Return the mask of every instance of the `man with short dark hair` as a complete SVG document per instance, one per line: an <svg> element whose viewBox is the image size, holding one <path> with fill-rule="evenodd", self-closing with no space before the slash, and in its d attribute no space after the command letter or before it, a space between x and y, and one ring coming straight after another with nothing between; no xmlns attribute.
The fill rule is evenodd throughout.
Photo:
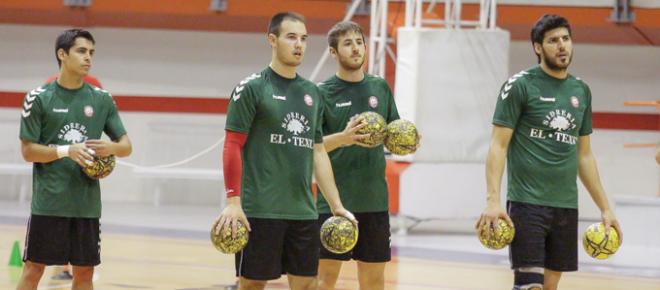
<svg viewBox="0 0 660 290"><path fill-rule="evenodd" d="M79 29L71 29L63 32L56 40L55 55L61 70L57 80L30 91L26 96L23 104L20 133L22 153L25 160L34 163L33 194L30 219L28 225L24 256L25 266L17 290L36 289L45 267L49 265L65 265L69 262L73 267L73 278L72 289L93 289L92 276L96 265L100 264L100 230L101 202L99 181L89 177L80 169L90 164L95 156L102 157L112 155L123 157L130 155L132 148L111 95L106 91L83 82L90 69L96 41L89 32ZM112 141L101 139L103 133L107 134Z"/></svg>
<svg viewBox="0 0 660 290"><path fill-rule="evenodd" d="M363 290L384 290L384 275L386 263L391 260L388 192L385 177L385 158L382 144L372 146L362 143L361 139L370 135L355 134L363 125L355 115L368 111L376 112L384 117L387 122L399 119L398 111L388 83L381 77L365 74L362 68L366 58L366 44L361 26L348 20L336 24L328 33L328 49L338 65L337 73L318 85L323 92L324 115L323 120L324 144L329 153L341 198L346 208L355 214L359 224L360 237L354 249L344 254L334 254L321 247L319 267L319 284L321 290L331 290L335 287L343 262L352 259L357 261L359 286ZM319 197L317 203L319 214L319 225L331 216L327 201L323 197Z"/></svg>
<svg viewBox="0 0 660 290"><path fill-rule="evenodd" d="M223 227L233 227L234 232L239 221L250 230L249 239L245 248L236 255L236 268L240 289L264 289L267 281L279 278L283 273L287 273L290 289L311 290L317 288L317 273L319 254L320 233L316 223L318 216L312 192L312 170L334 214L344 216L354 221L354 217L343 206L339 198L329 159L323 144L322 121L322 106L319 91L315 84L296 74L297 67L302 63L308 37L303 16L285 11L272 17L268 30L268 41L271 47L271 63L265 70L251 75L239 83L232 92L227 114L226 135L223 153L223 164L227 201L227 205L220 215L216 232Z"/></svg>
<svg viewBox="0 0 660 290"><path fill-rule="evenodd" d="M559 15L544 15L536 23L531 31L531 40L540 65L516 74L505 82L498 96L493 121L493 131L486 166L487 192L487 205L476 225L478 231L491 231L496 225L499 217L515 225L516 233L510 248L511 267L514 271L514 290L556 290L562 273L577 270L578 262L578 203L576 178L580 178L601 212L601 219L606 228L614 227L622 237L622 232L600 181L594 156L591 149L589 136L592 132L592 98L590 90L585 82L567 72L573 56L571 28L567 20ZM500 204L500 188L506 158L508 171L507 213Z"/></svg>

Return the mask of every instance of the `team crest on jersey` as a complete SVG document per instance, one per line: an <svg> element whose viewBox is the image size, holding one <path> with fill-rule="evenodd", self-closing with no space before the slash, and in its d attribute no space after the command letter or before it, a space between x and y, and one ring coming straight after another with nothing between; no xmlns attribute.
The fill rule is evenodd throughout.
<svg viewBox="0 0 660 290"><path fill-rule="evenodd" d="M579 106L579 99L575 96L573 96L570 98L571 104L574 108L578 108Z"/></svg>
<svg viewBox="0 0 660 290"><path fill-rule="evenodd" d="M576 128L575 120L574 116L569 112L565 110L555 109L546 114L543 124L547 126L560 132L570 130Z"/></svg>
<svg viewBox="0 0 660 290"><path fill-rule="evenodd" d="M305 101L306 105L311 106L313 105L313 100L311 96L307 94L305 94L304 99L304 103Z"/></svg>
<svg viewBox="0 0 660 290"><path fill-rule="evenodd" d="M370 106L370 107L375 108L378 106L378 101L377 97L373 96L370 96L368 101Z"/></svg>
<svg viewBox="0 0 660 290"><path fill-rule="evenodd" d="M78 123L70 123L63 126L60 130L58 134L58 138L67 142L71 144L80 143L85 141L89 138L85 135L87 134L87 129L85 126Z"/></svg>
<svg viewBox="0 0 660 290"><path fill-rule="evenodd" d="M92 106L88 105L84 107L84 113L86 117L92 117L94 113L94 110Z"/></svg>
<svg viewBox="0 0 660 290"><path fill-rule="evenodd" d="M286 129L289 132L296 136L306 132L310 130L309 121L304 115L296 112L291 112L286 115L282 123L282 128Z"/></svg>

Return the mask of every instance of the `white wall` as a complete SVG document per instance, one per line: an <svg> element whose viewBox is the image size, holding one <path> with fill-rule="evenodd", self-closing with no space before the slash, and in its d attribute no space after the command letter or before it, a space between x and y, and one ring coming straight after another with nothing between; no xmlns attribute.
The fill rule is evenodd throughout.
<svg viewBox="0 0 660 290"><path fill-rule="evenodd" d="M271 51L264 34L134 29L90 28L97 44L91 73L99 78L106 89L116 95L192 96L196 97L228 97L235 85L246 76L264 69L270 61ZM26 91L38 86L49 76L58 70L54 52L54 43L57 36L66 27L13 25L0 25L0 83L0 91ZM313 35L309 37L307 53L298 73L304 76L309 76L327 46L325 36ZM334 73L334 64L329 60L320 75L323 79Z"/></svg>
<svg viewBox="0 0 660 290"><path fill-rule="evenodd" d="M457 219L478 217L485 205L486 188L484 164L474 163L453 164L449 163L415 163L404 172L401 178L400 204L401 214L425 218L446 218ZM624 143L654 143L660 141L660 133L648 131L597 130L591 136L592 148L596 158L602 183L613 207L613 197L628 197L635 196L658 197L658 184L659 168L654 159L655 148L624 148ZM580 217L595 219L599 217L599 212L585 188L578 179ZM501 196L504 202L506 194L506 172L501 190Z"/></svg>
<svg viewBox="0 0 660 290"><path fill-rule="evenodd" d="M251 73L262 70L270 61L270 50L263 34L206 32L136 29L92 28L92 32L97 40L97 51L91 73L98 76L106 88L116 95L144 95L167 96L219 97L228 96L236 83ZM600 45L582 44L576 39L575 56L570 72L582 78L591 86L594 97L594 111L638 112L657 113L652 107L623 107L623 100L657 100L660 96L660 47L644 46ZM54 42L57 35L65 27L13 25L0 25L0 87L0 91L26 91L40 85L43 80L58 70L54 56ZM534 65L537 61L529 42L515 41L510 44L509 71L514 73ZM318 35L311 35L305 60L299 71L302 76L309 76L326 46L325 37ZM320 74L322 80L333 73L335 64L329 59Z"/></svg>
<svg viewBox="0 0 660 290"><path fill-rule="evenodd" d="M116 95L139 95L219 97L228 95L236 82L251 73L264 69L270 58L270 52L263 35L208 32L196 32L94 28L93 32L98 44L92 73L98 76L106 88ZM624 99L651 100L660 99L660 48L643 46L610 46L577 44L573 72L590 83L594 96L594 111L631 111L656 113L655 108L625 108L622 104ZM134 145L134 154L126 160L143 165L155 165L181 160L198 152L212 144L223 135L224 116L211 114L129 113L120 113ZM26 91L37 86L57 69L53 51L55 37L64 28L58 27L0 25L0 91ZM622 142L658 142L658 132L645 132L629 135L618 131L600 130L594 135L593 144L600 164L605 186L611 194L632 194L651 195L657 192L657 167L652 162L652 149L622 149ZM118 167L117 171L103 182L103 199L107 201L152 202L153 184L136 178L129 168ZM165 186L164 203L217 203L223 187L222 183L207 181L168 181ZM0 163L22 162L18 137L19 109L5 109L0 109ZM532 65L536 62L528 42L511 42L510 72L514 73ZM305 76L310 74L325 47L323 36L311 36L306 61L299 71ZM220 167L220 148L185 166L213 169ZM0 176L0 199L16 199L16 177ZM473 178L456 185L441 184L446 192L462 193L468 184L478 187L484 172L480 169L473 172ZM475 205L482 201L482 189L469 194L455 196ZM330 60L320 75L327 76L333 73L334 65Z"/></svg>
<svg viewBox="0 0 660 290"><path fill-rule="evenodd" d="M580 44L579 40L575 40L573 62L570 68L570 73L582 79L590 86L593 97L593 111L598 112L629 112L658 113L654 107L625 107L623 103L627 100L641 100L648 101L660 99L660 47L656 46L604 45ZM512 42L510 49L510 73L514 74L536 64L537 60L530 42L518 42Z"/></svg>

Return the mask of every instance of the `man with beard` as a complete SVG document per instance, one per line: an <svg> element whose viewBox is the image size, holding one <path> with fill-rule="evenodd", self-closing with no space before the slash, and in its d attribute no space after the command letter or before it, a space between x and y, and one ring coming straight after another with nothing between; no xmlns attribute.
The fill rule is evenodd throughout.
<svg viewBox="0 0 660 290"><path fill-rule="evenodd" d="M385 177L385 158L382 144L371 147L359 141L368 135L355 134L357 130L363 127L356 115L366 111L374 111L383 116L388 123L400 118L389 86L385 80L379 77L365 74L362 69L365 58L366 45L361 27L354 22L347 21L336 24L328 33L329 51L339 64L337 73L319 85L323 92L324 114L323 118L324 144L330 155L341 199L348 210L354 213L359 223L360 237L353 251L343 254L334 254L321 247L319 267L319 285L322 290L334 289L343 261L357 260L359 288L364 290L384 289L384 271L386 262L390 261L390 234L388 206L388 192ZM331 215L328 203L322 196L317 199L317 207L319 211L319 226Z"/></svg>
<svg viewBox="0 0 660 290"><path fill-rule="evenodd" d="M226 135L223 153L223 163L227 200L227 205L220 215L216 232L223 227L231 227L234 234L239 221L247 227L250 233L246 247L236 255L236 269L240 289L264 289L267 281L279 278L283 273L287 274L290 288L298 290L317 289L319 229L316 223L318 216L314 203L312 191L312 169L325 197L329 202L332 212L355 221L353 215L344 208L339 198L329 158L323 143L322 124L322 106L319 91L315 84L299 76L295 71L303 59L308 35L303 17L295 13L286 12L273 15L269 25L267 38L272 50L270 65L259 73L253 74L239 83L232 92L227 114Z"/></svg>
<svg viewBox="0 0 660 290"><path fill-rule="evenodd" d="M497 103L493 119L493 131L486 166L487 192L487 205L476 225L478 231L493 231L499 217L516 226L516 235L510 246L510 260L514 275L514 289L540 289L553 290L557 289L562 272L577 271L578 210L576 180L578 175L601 212L601 219L606 228L614 227L622 237L621 229L601 184L595 159L590 146L590 135L592 131L591 91L585 82L567 73L572 57L572 46L571 27L566 19L557 15L544 15L536 23L530 32L534 51L538 57L539 65L514 75L504 84L497 98ZM508 184L506 213L500 204L500 188L505 160L507 160Z"/></svg>

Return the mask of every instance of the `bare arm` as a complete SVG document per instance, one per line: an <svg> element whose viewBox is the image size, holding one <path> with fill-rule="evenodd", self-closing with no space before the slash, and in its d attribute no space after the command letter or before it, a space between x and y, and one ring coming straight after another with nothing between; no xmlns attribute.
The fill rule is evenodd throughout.
<svg viewBox="0 0 660 290"><path fill-rule="evenodd" d="M339 132L334 134L328 135L323 137L323 144L328 153L340 147L344 146L344 144L346 144L343 132Z"/></svg>
<svg viewBox="0 0 660 290"><path fill-rule="evenodd" d="M354 216L343 207L340 199L338 190L336 186L334 177L329 157L328 156L323 144L314 144L314 175L324 197L327 201L333 214L343 216L355 221Z"/></svg>
<svg viewBox="0 0 660 290"><path fill-rule="evenodd" d="M578 173L580 179L588 191L592 199L600 209L602 221L605 226L607 232L610 226L615 227L622 242L622 232L618 222L613 212L610 207L607 196L602 185L597 168L597 164L590 145L590 138L588 135L579 137L578 150Z"/></svg>
<svg viewBox="0 0 660 290"><path fill-rule="evenodd" d="M501 181L507 156L508 147L513 133L512 129L504 126L494 125L486 163L487 200L487 204L485 209L476 225L477 230L483 228L484 226L495 227L498 218L503 218L512 226L512 222L502 207L500 201Z"/></svg>
<svg viewBox="0 0 660 290"><path fill-rule="evenodd" d="M56 148L43 145L31 142L32 141L21 140L21 147L22 155L25 161L29 162L40 163L48 163L59 159Z"/></svg>
<svg viewBox="0 0 660 290"><path fill-rule="evenodd" d="M21 149L24 160L28 162L39 163L48 163L66 157L70 158L81 166L86 166L86 163L91 162L93 158L84 143L72 144L73 145L52 147L40 144L25 140L21 140ZM64 148L66 151L66 156L58 155L58 147Z"/></svg>
<svg viewBox="0 0 660 290"><path fill-rule="evenodd" d="M361 123L361 119L354 117L350 119L343 131L330 135L324 136L323 140L323 144L327 152L330 152L340 147L345 146L357 144L358 145L363 146L363 144L359 142L362 139L369 136L369 134L357 134L355 133L367 124ZM366 145L363 147L367 147Z"/></svg>

